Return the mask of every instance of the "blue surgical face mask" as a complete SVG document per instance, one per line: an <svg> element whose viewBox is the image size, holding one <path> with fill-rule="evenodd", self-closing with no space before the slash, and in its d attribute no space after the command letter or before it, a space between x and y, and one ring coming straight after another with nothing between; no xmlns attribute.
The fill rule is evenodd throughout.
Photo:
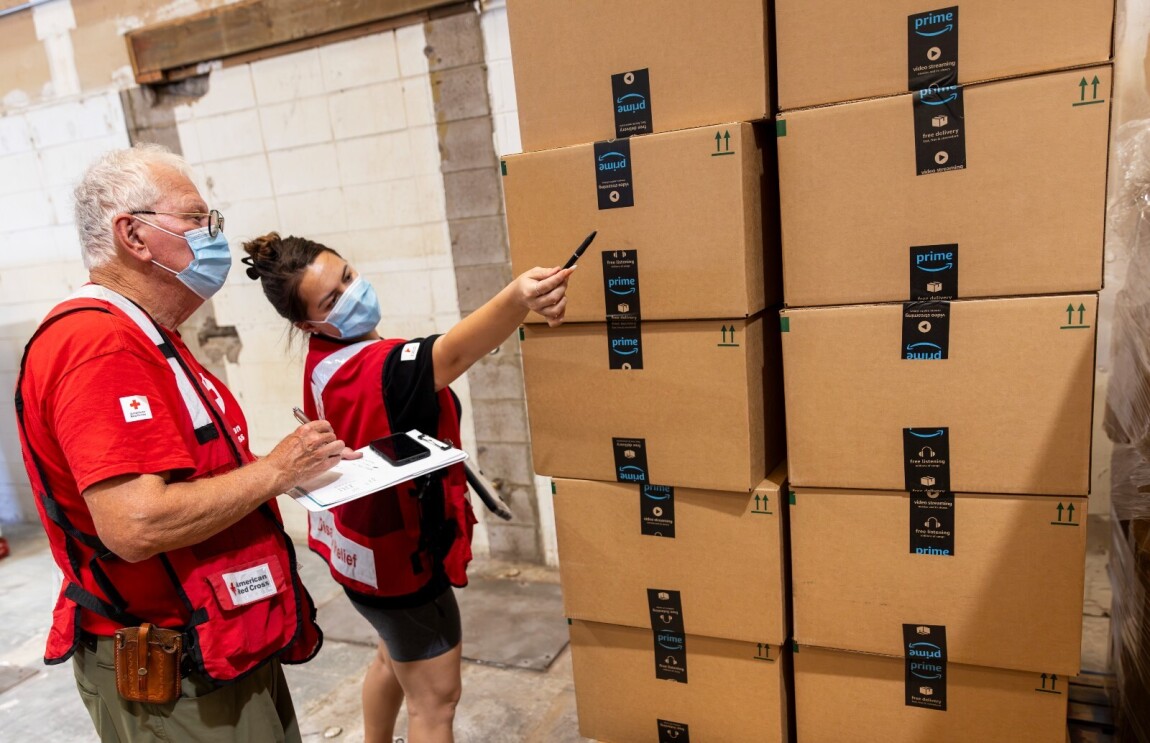
<svg viewBox="0 0 1150 743"><path fill-rule="evenodd" d="M340 338L346 339L361 336L375 329L381 318L381 309L374 289L360 274L352 281L328 314L324 321L337 331Z"/></svg>
<svg viewBox="0 0 1150 743"><path fill-rule="evenodd" d="M154 260L152 262L171 273L193 293L205 300L211 298L224 285L232 263L228 241L221 230L214 238L209 235L209 228L205 226L186 232L182 235L188 243L193 253L193 260L186 268L178 272ZM182 236L142 219L140 221L175 237Z"/></svg>

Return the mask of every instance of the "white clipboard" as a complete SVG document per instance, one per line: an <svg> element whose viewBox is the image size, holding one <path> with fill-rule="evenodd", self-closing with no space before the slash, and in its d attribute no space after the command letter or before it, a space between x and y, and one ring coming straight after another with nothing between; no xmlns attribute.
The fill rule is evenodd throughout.
<svg viewBox="0 0 1150 743"><path fill-rule="evenodd" d="M319 512L411 480L467 459L467 453L416 430L409 430L406 434L429 451L431 455L401 466L392 465L368 446L357 450L364 455L357 460L342 460L331 469L313 479L290 490L287 494L309 511Z"/></svg>

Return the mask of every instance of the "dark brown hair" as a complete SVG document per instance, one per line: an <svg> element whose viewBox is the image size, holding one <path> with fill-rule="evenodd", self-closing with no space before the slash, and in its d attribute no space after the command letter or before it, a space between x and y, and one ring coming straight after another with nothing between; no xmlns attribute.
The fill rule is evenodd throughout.
<svg viewBox="0 0 1150 743"><path fill-rule="evenodd" d="M298 293L304 270L325 250L341 258L338 252L319 243L302 237L290 236L283 238L275 231L243 243L243 248L249 255L241 260L248 266L246 272L250 279L260 279L263 292L278 314L292 323L307 321L306 307Z"/></svg>

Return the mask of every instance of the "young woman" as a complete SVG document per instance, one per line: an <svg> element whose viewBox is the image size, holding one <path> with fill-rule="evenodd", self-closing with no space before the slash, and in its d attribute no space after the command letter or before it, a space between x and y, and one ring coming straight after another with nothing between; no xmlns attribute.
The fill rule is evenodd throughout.
<svg viewBox="0 0 1150 743"><path fill-rule="evenodd" d="M248 277L260 280L264 294L281 316L310 336L304 383L304 410L312 419L325 418L350 447L359 448L387 434L415 429L459 445L459 403L447 386L513 333L531 309L543 315L553 326L563 322L567 281L573 269L535 268L516 278L495 297L442 335L406 340L382 339L376 328L382 314L374 289L336 251L302 237L281 237L274 232L244 244ZM454 465L437 477L401 485L309 517L309 547L328 560L332 575L344 588L354 607L376 628L382 641L363 683L365 741L391 743L398 711L406 699L409 716L408 739L413 743L451 742L454 711L461 693L460 616L451 586L464 587L474 518L468 501L462 465Z"/></svg>

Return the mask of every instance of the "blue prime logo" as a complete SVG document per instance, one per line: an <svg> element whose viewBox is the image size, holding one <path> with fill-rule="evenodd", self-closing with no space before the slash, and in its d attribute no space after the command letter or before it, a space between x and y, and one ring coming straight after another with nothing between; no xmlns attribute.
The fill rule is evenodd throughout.
<svg viewBox="0 0 1150 743"><path fill-rule="evenodd" d="M915 267L920 270L930 272L938 272L951 269L954 265L954 253L950 251L943 252L931 252L920 254L915 257ZM944 263L940 266L933 266L929 264Z"/></svg>
<svg viewBox="0 0 1150 743"><path fill-rule="evenodd" d="M627 356L634 355L639 352L639 341L635 338L616 338L611 340L610 347L612 352L618 355Z"/></svg>
<svg viewBox="0 0 1150 743"><path fill-rule="evenodd" d="M617 99L617 113L626 113L647 110L647 103L645 97L637 93L629 93L622 96Z"/></svg>
<svg viewBox="0 0 1150 743"><path fill-rule="evenodd" d="M608 279L607 286L608 290L612 293L621 296L631 295L637 292L637 279L632 277L616 277Z"/></svg>
<svg viewBox="0 0 1150 743"><path fill-rule="evenodd" d="M920 342L907 345L905 359L910 360L922 360L941 359L943 358L941 346L933 343L925 342Z"/></svg>
<svg viewBox="0 0 1150 743"><path fill-rule="evenodd" d="M937 680L942 678L943 669L942 664L926 662L911 662L910 667L911 674L920 679L933 680Z"/></svg>
<svg viewBox="0 0 1150 743"><path fill-rule="evenodd" d="M924 89L918 92L919 99L926 105L939 106L948 104L956 100L958 96L958 86L933 86Z"/></svg>
<svg viewBox="0 0 1150 743"><path fill-rule="evenodd" d="M684 647L683 637L677 634L665 633L661 632L657 634L657 641L660 647L669 650L682 650Z"/></svg>
<svg viewBox="0 0 1150 743"><path fill-rule="evenodd" d="M936 644L925 642L915 642L908 645L907 655L912 658L933 659L942 659L942 654L941 648Z"/></svg>
<svg viewBox="0 0 1150 743"><path fill-rule="evenodd" d="M933 12L925 14L915 19L914 24L915 33L924 37L934 37L942 35L951 31L954 29L954 15L952 11L945 12ZM940 29L929 30L931 27L943 25L941 24L947 24Z"/></svg>
<svg viewBox="0 0 1150 743"><path fill-rule="evenodd" d="M918 438L936 438L944 435L944 430L942 429L926 432L920 432L907 429L909 434Z"/></svg>
<svg viewBox="0 0 1150 743"><path fill-rule="evenodd" d="M920 547L915 549L916 554L949 556L951 550L932 547Z"/></svg>
<svg viewBox="0 0 1150 743"><path fill-rule="evenodd" d="M625 482L646 482L647 477L645 472L642 468L631 465L617 467L617 480Z"/></svg>
<svg viewBox="0 0 1150 743"><path fill-rule="evenodd" d="M647 485L649 486L644 486L643 491L644 496L653 500L668 500L671 496L670 489L664 486Z"/></svg>
<svg viewBox="0 0 1150 743"><path fill-rule="evenodd" d="M598 164L597 166L599 171L609 171L625 169L627 166L627 157L618 151L612 151L603 154L598 157Z"/></svg>

